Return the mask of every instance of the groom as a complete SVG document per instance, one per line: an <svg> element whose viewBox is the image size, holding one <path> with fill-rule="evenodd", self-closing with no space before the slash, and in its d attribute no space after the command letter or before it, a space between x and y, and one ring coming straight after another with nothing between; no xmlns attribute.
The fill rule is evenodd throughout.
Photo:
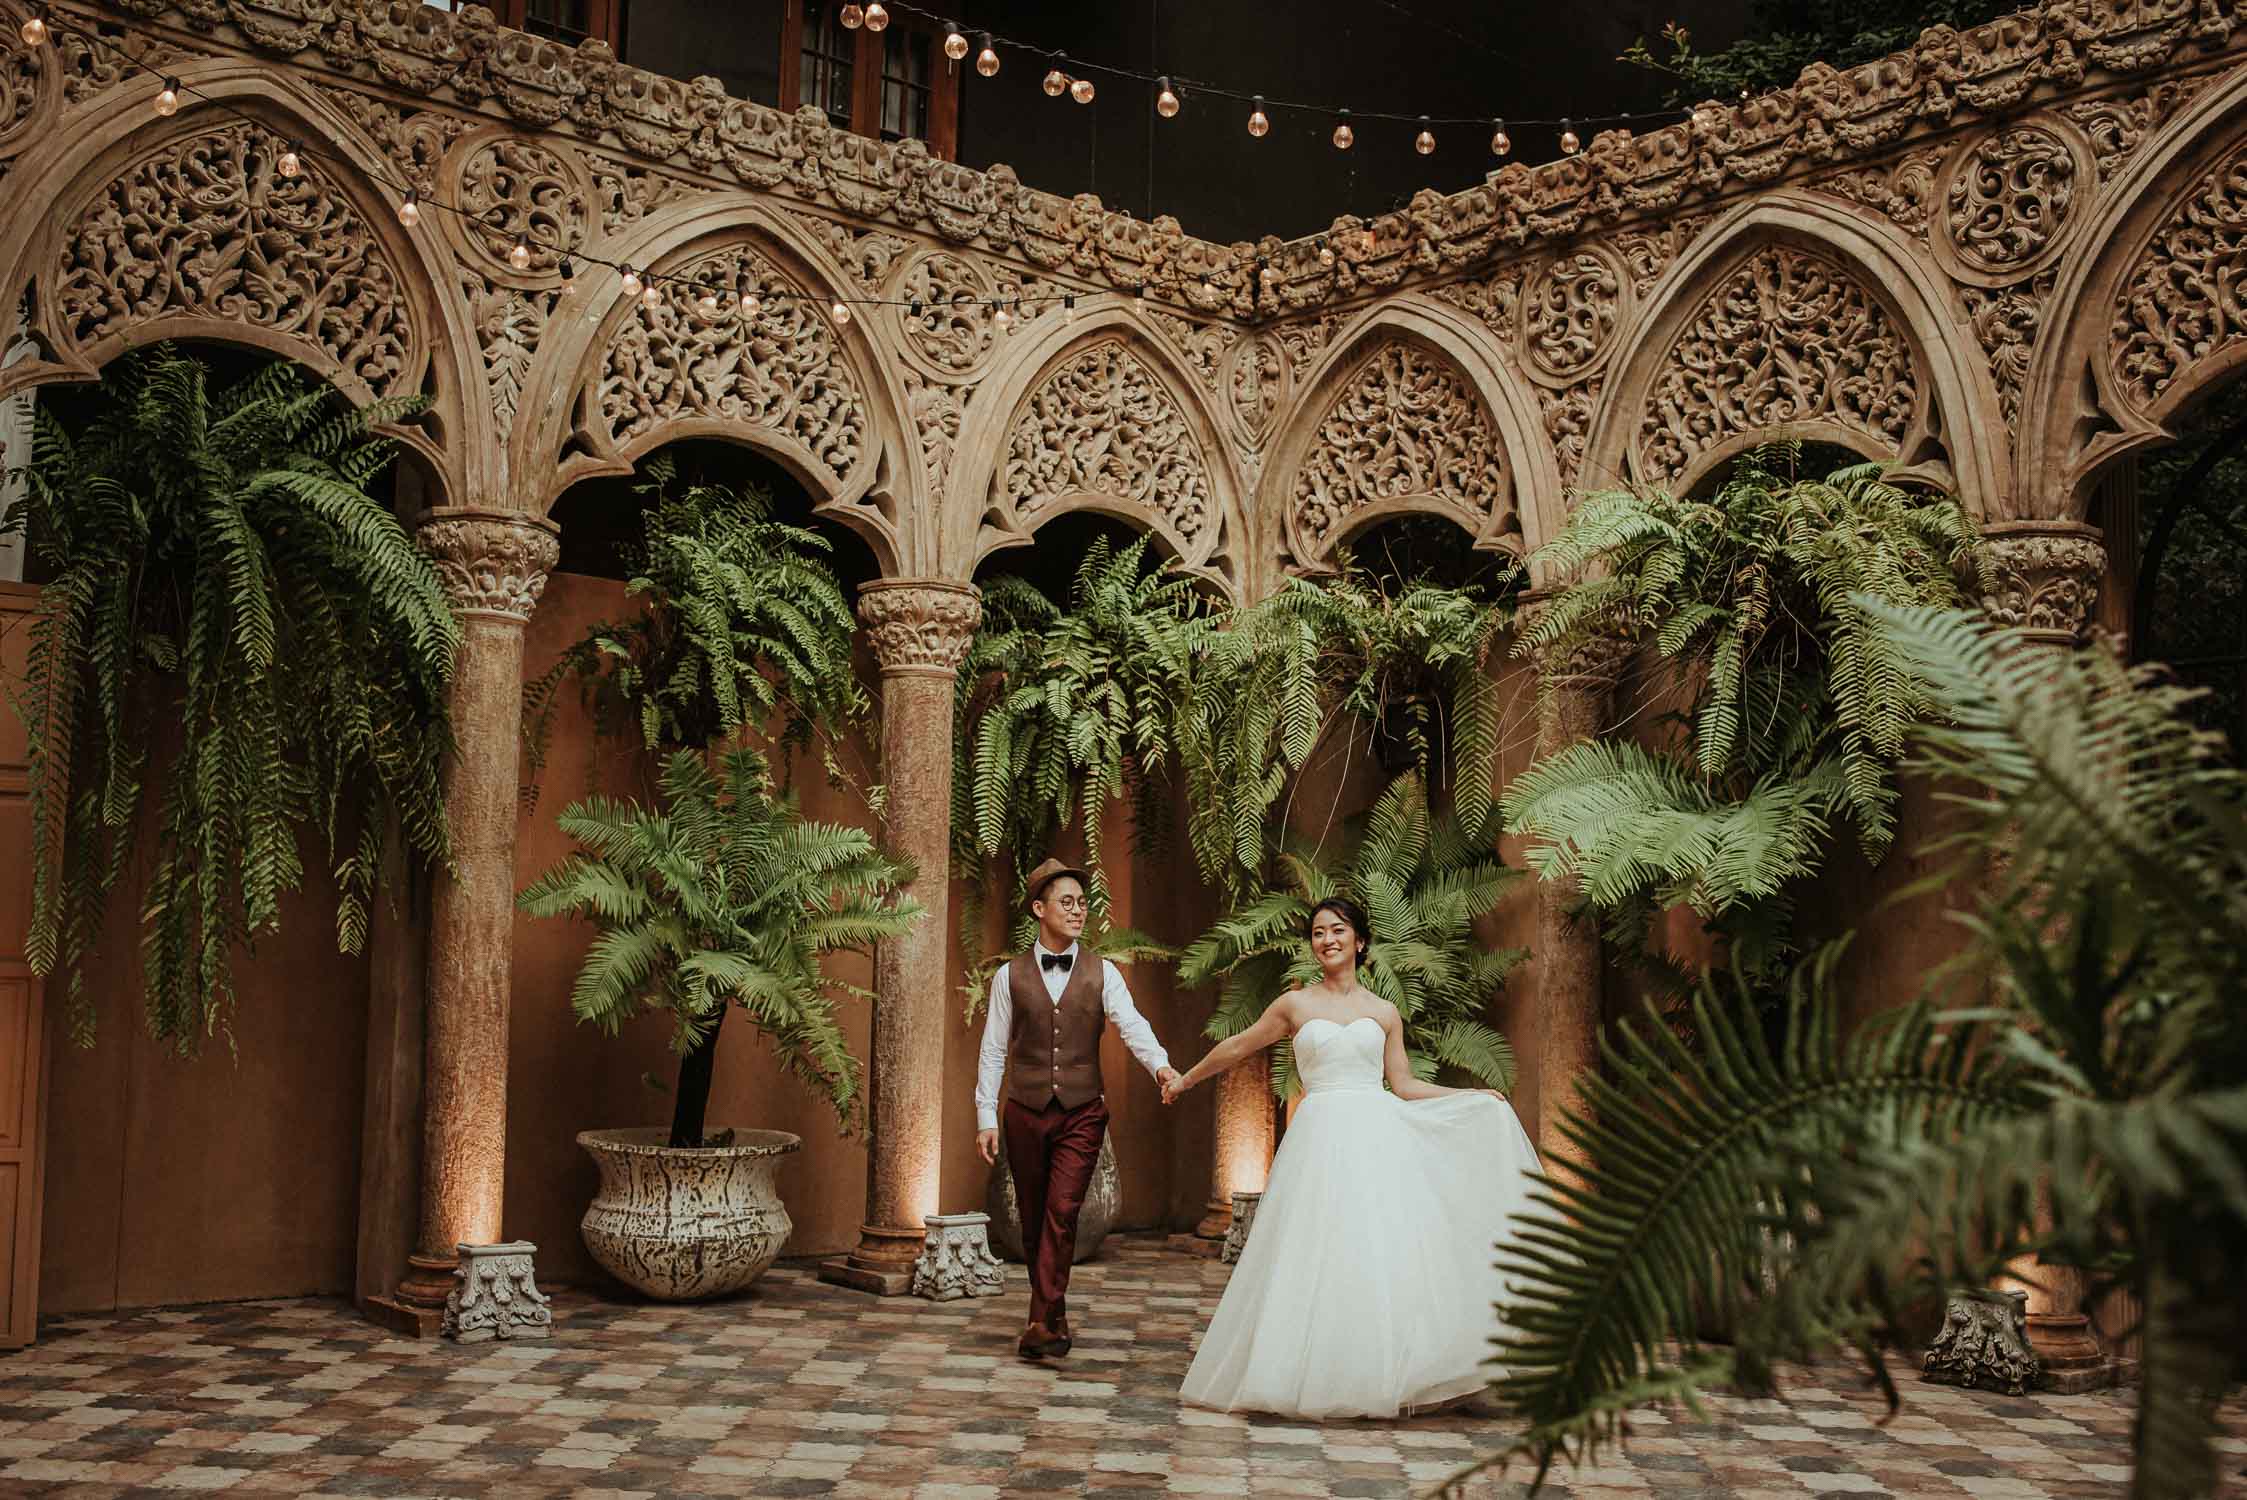
<svg viewBox="0 0 2247 1500"><path fill-rule="evenodd" d="M1088 915L1087 873L1050 857L1029 875L1029 909L1039 928L1031 950L1002 965L993 976L976 1077L977 1148L986 1164L996 1160L1001 1128L1001 1077L1005 1073L1004 1128L1031 1288L1029 1321L1016 1346L1026 1360L1068 1354L1073 1344L1065 1307L1079 1217L1110 1117L1102 1097L1100 1047L1104 1021L1113 1021L1131 1053L1163 1085L1178 1076L1114 965L1081 950L1078 940Z"/></svg>

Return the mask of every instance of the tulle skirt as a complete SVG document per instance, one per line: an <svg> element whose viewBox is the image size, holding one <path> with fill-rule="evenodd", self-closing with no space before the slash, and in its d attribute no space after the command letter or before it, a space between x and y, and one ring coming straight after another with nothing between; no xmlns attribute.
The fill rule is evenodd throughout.
<svg viewBox="0 0 2247 1500"><path fill-rule="evenodd" d="M1504 1288L1493 1262L1512 1215L1525 1207L1538 1158L1509 1103L1483 1093L1408 1102L1375 1087L1310 1092L1291 1120L1243 1251L1181 1388L1182 1401L1222 1411L1253 1410L1310 1418L1385 1417L1470 1394L1499 1374L1488 1361Z"/></svg>

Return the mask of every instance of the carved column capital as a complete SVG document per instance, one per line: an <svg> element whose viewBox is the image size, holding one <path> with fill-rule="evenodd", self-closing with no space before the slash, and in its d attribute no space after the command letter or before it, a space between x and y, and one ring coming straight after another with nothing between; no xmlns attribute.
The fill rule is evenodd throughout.
<svg viewBox="0 0 2247 1500"><path fill-rule="evenodd" d="M2058 521L1992 522L1983 533L1991 555L1993 582L1983 608L1996 624L2025 632L2031 639L2072 646L2083 641L2095 616L2100 587L2106 569L2106 551L2100 530L2086 524Z"/></svg>
<svg viewBox="0 0 2247 1500"><path fill-rule="evenodd" d="M972 585L938 579L884 579L861 587L856 608L883 675L954 676L964 661L980 618L980 594Z"/></svg>
<svg viewBox="0 0 2247 1500"><path fill-rule="evenodd" d="M417 531L418 543L430 557L457 611L527 622L559 557L558 528L542 518L461 508L444 508L425 512Z"/></svg>

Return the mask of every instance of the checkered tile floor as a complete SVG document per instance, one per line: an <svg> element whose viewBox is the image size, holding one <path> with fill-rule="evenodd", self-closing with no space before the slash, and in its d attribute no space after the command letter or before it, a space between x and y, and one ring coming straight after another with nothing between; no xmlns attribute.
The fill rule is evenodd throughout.
<svg viewBox="0 0 2247 1500"><path fill-rule="evenodd" d="M807 1268L779 1267L743 1300L705 1306L621 1305L565 1293L550 1342L468 1347L395 1341L332 1300L220 1305L55 1323L35 1349L0 1359L0 1494L97 1496L200 1489L247 1495L991 1497L1088 1493L1108 1495L1405 1496L1427 1488L1502 1433L1495 1417L1466 1411L1392 1424L1304 1425L1180 1409L1174 1394L1226 1269L1163 1251L1153 1241L1123 1237L1078 1272L1072 1294L1078 1349L1058 1366L1023 1365L1010 1352L1025 1301L1018 1267L1009 1297L943 1305L871 1298L818 1284ZM1879 1428L1875 1403L1833 1371L1797 1373L1788 1403L1723 1401L1714 1426L1644 1414L1626 1455L1559 1477L1554 1497L1882 1495L2012 1497L2116 1496L2124 1489L2129 1406L2117 1395L2015 1399L1908 1383L1906 1412ZM1520 1483L1489 1481L1473 1494L1518 1495ZM2228 1468L2247 1462L2236 1424Z"/></svg>

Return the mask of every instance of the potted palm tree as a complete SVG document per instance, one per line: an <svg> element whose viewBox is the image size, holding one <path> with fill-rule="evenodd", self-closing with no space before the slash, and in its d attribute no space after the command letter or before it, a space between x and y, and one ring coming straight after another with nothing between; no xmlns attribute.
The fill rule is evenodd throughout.
<svg viewBox="0 0 2247 1500"><path fill-rule="evenodd" d="M571 994L577 1017L614 1033L629 1019L651 1009L668 1013L683 1060L672 1127L584 1131L576 1138L598 1165L602 1187L580 1224L589 1251L612 1275L650 1296L676 1301L724 1295L747 1286L772 1265L793 1226L772 1182L779 1158L800 1148L800 1137L774 1130L704 1129L720 1024L732 1006L768 1039L787 1068L826 1098L847 1130L856 1123L862 1076L838 1021L836 1000L866 992L823 971L822 958L906 933L922 909L896 894L908 871L879 853L865 830L808 821L774 786L764 757L744 747L724 755L717 773L694 751L678 751L664 765L660 808L592 796L565 809L558 824L581 848L519 895L520 907L534 915L582 917L599 928Z"/></svg>

